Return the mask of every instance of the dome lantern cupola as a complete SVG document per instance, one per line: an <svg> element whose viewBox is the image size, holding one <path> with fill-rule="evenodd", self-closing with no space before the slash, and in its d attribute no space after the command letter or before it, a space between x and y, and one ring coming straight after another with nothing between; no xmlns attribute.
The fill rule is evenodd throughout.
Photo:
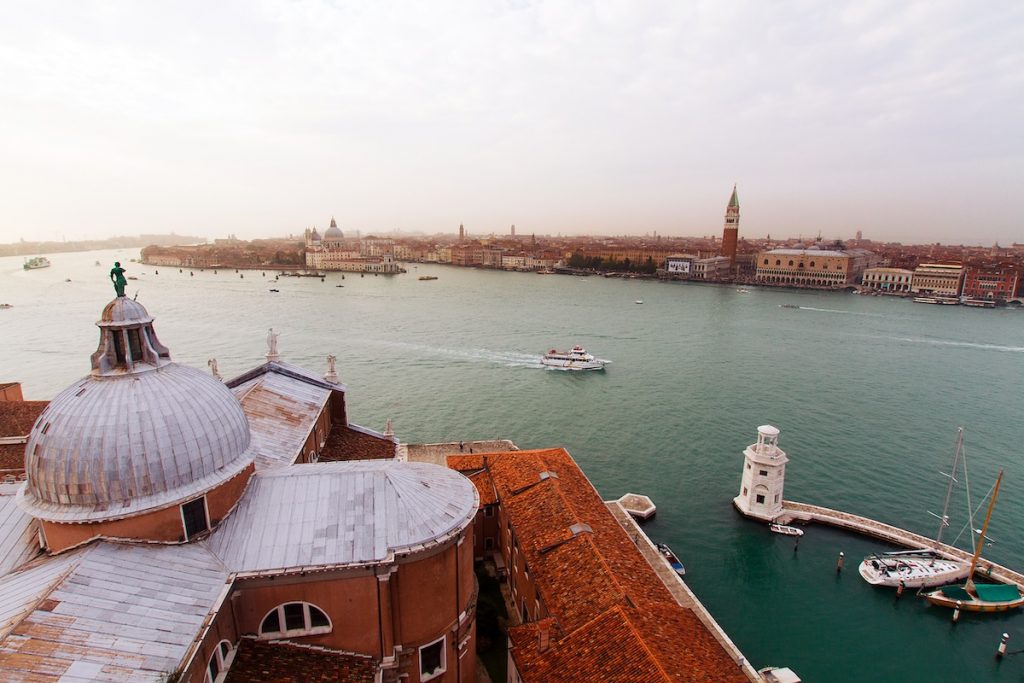
<svg viewBox="0 0 1024 683"><path fill-rule="evenodd" d="M142 305L131 299L118 296L105 307L97 324L101 331L99 345L96 352L91 356L92 375L105 376L140 372L161 367L171 362L169 350L159 342L152 325L153 319Z"/></svg>
<svg viewBox="0 0 1024 683"><path fill-rule="evenodd" d="M92 371L55 397L41 414L30 432L25 451L26 484L18 493L18 504L41 523L48 549L55 553L99 536L162 542L186 542L215 526L234 507L254 469L249 422L234 394L221 382L200 370L176 363L154 334L152 317L140 303L120 295L104 307L99 323L101 342L91 357Z"/></svg>

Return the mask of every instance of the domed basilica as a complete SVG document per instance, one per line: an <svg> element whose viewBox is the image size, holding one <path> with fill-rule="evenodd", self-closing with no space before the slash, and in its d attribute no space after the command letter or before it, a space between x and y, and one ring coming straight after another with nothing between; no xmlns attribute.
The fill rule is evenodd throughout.
<svg viewBox="0 0 1024 683"><path fill-rule="evenodd" d="M221 681L274 679L275 666L308 673L345 670L352 681L475 681L475 581L473 571L473 524L479 501L477 489L462 474L438 465L398 461L396 438L347 422L344 385L338 382L332 355L326 378L280 360L272 330L266 362L227 382L174 361L155 333L154 319L141 303L120 295L103 308L90 373L57 395L39 415L25 442L25 483L3 485L0 507L0 665L5 680Z"/></svg>

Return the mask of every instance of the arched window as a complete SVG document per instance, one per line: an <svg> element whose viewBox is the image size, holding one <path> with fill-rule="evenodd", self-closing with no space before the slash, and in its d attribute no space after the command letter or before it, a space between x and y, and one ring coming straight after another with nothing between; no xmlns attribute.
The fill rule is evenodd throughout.
<svg viewBox="0 0 1024 683"><path fill-rule="evenodd" d="M222 639L209 659L206 674L206 683L220 683L224 678L233 658L235 649L230 642Z"/></svg>
<svg viewBox="0 0 1024 683"><path fill-rule="evenodd" d="M811 261L809 265L810 265L811 268L814 268L815 266L815 262L813 261Z"/></svg>
<svg viewBox="0 0 1024 683"><path fill-rule="evenodd" d="M303 602L293 602L280 605L269 612L261 622L259 636L264 639L312 635L330 632L332 628L329 618L321 609L309 603Z"/></svg>
<svg viewBox="0 0 1024 683"><path fill-rule="evenodd" d="M764 259L764 265L769 265L769 261L768 259Z"/></svg>
<svg viewBox="0 0 1024 683"><path fill-rule="evenodd" d="M789 260L788 264L791 268L794 265L794 261L793 260Z"/></svg>
<svg viewBox="0 0 1024 683"><path fill-rule="evenodd" d="M775 263L776 266L781 266L781 260L777 259Z"/></svg>

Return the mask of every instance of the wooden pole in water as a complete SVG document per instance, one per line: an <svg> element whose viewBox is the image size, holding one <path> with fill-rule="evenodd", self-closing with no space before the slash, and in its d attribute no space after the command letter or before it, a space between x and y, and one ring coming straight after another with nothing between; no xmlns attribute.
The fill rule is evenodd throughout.
<svg viewBox="0 0 1024 683"><path fill-rule="evenodd" d="M1006 653L1007 644L1010 637L1008 633L1003 633L1002 636L1001 641L997 649L997 653L996 655L997 659L1002 658Z"/></svg>
<svg viewBox="0 0 1024 683"><path fill-rule="evenodd" d="M839 574L843 568L844 560L844 552L840 550L839 554L836 569L836 573Z"/></svg>
<svg viewBox="0 0 1024 683"><path fill-rule="evenodd" d="M953 623L957 623L959 619L960 615L961 608L962 602L957 600L956 607L954 611L952 619Z"/></svg>

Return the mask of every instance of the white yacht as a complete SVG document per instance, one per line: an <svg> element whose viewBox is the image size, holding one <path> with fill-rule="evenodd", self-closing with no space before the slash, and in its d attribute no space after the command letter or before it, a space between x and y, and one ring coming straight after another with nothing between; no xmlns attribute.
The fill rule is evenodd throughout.
<svg viewBox="0 0 1024 683"><path fill-rule="evenodd" d="M858 569L862 578L870 584L878 586L915 588L940 586L967 578L973 572L969 562L953 559L941 551L943 530L949 525L948 507L959 464L963 459L964 473L966 482L966 457L963 452L963 428L958 428L952 467L948 476L947 490L942 515L935 515L940 521L934 548L925 548L914 550L891 552L870 555L861 562ZM973 517L969 524L973 530Z"/></svg>
<svg viewBox="0 0 1024 683"><path fill-rule="evenodd" d="M556 369L581 371L582 370L603 370L605 365L608 361L596 358L579 345L575 345L571 350L564 352L558 351L553 349L544 355L541 361L542 365Z"/></svg>
<svg viewBox="0 0 1024 683"><path fill-rule="evenodd" d="M863 579L872 585L896 587L901 583L907 588L914 588L939 586L963 579L970 573L969 563L942 558L937 552L926 549L917 550L880 554L867 557L860 563L859 572Z"/></svg>

